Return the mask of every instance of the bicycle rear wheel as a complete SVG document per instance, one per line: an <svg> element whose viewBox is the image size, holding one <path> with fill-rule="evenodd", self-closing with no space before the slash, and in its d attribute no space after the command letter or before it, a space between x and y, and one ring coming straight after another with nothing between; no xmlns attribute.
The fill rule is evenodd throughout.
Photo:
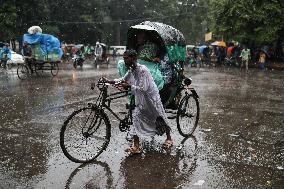
<svg viewBox="0 0 284 189"><path fill-rule="evenodd" d="M82 163L89 162L93 160L99 156L106 148L108 146L111 134L110 131L110 125L109 120L106 114L102 110L96 109L93 107L87 107L74 111L67 119L64 123L61 129L60 134L60 145L65 156L72 161L78 163Z"/></svg>
<svg viewBox="0 0 284 189"><path fill-rule="evenodd" d="M51 65L51 72L52 76L56 76L57 75L59 71L59 67L57 62L53 62L55 63L50 63Z"/></svg>
<svg viewBox="0 0 284 189"><path fill-rule="evenodd" d="M197 126L199 118L199 110L200 112L198 98L197 99L196 95L190 94L186 94L188 95L184 96L179 105L177 115L177 127L179 132L182 136L187 137L191 135L195 130Z"/></svg>

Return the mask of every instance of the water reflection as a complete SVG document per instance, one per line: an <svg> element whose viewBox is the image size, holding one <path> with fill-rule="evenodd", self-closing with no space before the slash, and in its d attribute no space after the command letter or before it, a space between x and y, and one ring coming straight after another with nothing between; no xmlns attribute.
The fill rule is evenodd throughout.
<svg viewBox="0 0 284 189"><path fill-rule="evenodd" d="M21 178L23 182L27 182L35 176L43 174L47 172L47 162L50 155L51 146L50 135L53 131L54 125L56 122L56 113L60 110L54 108L50 111L51 107L63 105L65 96L64 87L58 86L58 80L50 79L50 77L37 77L22 81L16 78L5 82L0 93L0 113L1 151L0 160L1 170L7 172L3 175L10 177L6 180L12 180L12 178ZM20 183L22 186L24 183Z"/></svg>
<svg viewBox="0 0 284 189"><path fill-rule="evenodd" d="M124 176L125 180L125 188L176 188L189 179L192 174L196 169L197 164L196 161L197 160L196 156L197 142L195 137L190 137L184 139L179 145L166 153L158 148L155 143L148 144L144 145L145 154L141 156L131 156L126 158L121 164L121 171Z"/></svg>
<svg viewBox="0 0 284 189"><path fill-rule="evenodd" d="M77 77L77 72L73 70L72 73L72 80L73 82L76 81Z"/></svg>
<svg viewBox="0 0 284 189"><path fill-rule="evenodd" d="M78 188L112 188L113 186L113 179L109 165L107 163L99 161L95 161L95 162L83 164L76 168L70 175L67 181L66 182L65 188L67 189Z"/></svg>

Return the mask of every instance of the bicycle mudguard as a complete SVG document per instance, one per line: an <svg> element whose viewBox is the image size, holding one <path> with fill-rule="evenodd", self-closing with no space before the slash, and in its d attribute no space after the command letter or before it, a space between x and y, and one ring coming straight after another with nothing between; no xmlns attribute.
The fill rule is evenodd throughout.
<svg viewBox="0 0 284 189"><path fill-rule="evenodd" d="M191 94L195 95L198 99L199 97L196 91L194 90L196 89L190 88L188 89L193 93Z"/></svg>

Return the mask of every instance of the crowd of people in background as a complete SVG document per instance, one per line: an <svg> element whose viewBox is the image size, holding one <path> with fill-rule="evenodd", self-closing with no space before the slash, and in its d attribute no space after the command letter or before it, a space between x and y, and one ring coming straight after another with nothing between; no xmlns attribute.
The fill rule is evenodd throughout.
<svg viewBox="0 0 284 189"><path fill-rule="evenodd" d="M195 46L191 48L187 48L187 57L186 61L188 65L193 66L200 66L204 65L213 66L233 66L233 65L238 67L243 68L247 71L249 67L257 67L262 70L265 70L267 67L268 61L277 61L282 62L283 60L277 54L275 49L265 46L258 48L249 48L248 46L239 44L229 43L227 47L223 46Z"/></svg>
<svg viewBox="0 0 284 189"><path fill-rule="evenodd" d="M283 49L281 53L275 48L267 46L264 46L256 48L248 47L249 46L233 43L227 43L227 46L210 45L196 46L192 46L186 49L186 64L192 66L202 66L206 65L211 66L234 66L238 67L243 68L247 71L249 67L257 67L262 70L266 70L269 62L284 62ZM107 47L102 43L98 42L94 45L87 44L85 45L82 44L78 45L71 44L67 44L63 42L61 46L63 53L62 58L63 62L69 62L74 55L75 55L85 60L87 59L92 60L96 57L102 59L107 58ZM4 44L4 42L0 53L1 65L5 67L6 54L10 55L11 54L6 52L9 48L9 44ZM25 57L31 57L31 51L28 44L23 44L23 46L21 54ZM114 48L110 56L115 60L118 51ZM163 60L167 57L160 57L161 60Z"/></svg>
<svg viewBox="0 0 284 189"><path fill-rule="evenodd" d="M103 43L97 42L96 43L94 46L89 44L85 45L81 44L77 45L71 44L67 44L63 42L62 45L63 56L62 58L64 62L69 62L71 58L75 55L76 55L83 59L87 59L91 60L95 58L96 57L102 59L104 59L106 56L106 51L105 46ZM114 54L113 56L115 56Z"/></svg>

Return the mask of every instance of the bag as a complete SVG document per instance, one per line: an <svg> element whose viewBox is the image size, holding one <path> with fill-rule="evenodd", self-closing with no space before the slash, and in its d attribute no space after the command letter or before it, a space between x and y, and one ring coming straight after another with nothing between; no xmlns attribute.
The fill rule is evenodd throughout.
<svg viewBox="0 0 284 189"><path fill-rule="evenodd" d="M170 128L161 116L157 117L155 124L156 126L156 134L160 136L161 136L169 130L170 131L171 129Z"/></svg>

